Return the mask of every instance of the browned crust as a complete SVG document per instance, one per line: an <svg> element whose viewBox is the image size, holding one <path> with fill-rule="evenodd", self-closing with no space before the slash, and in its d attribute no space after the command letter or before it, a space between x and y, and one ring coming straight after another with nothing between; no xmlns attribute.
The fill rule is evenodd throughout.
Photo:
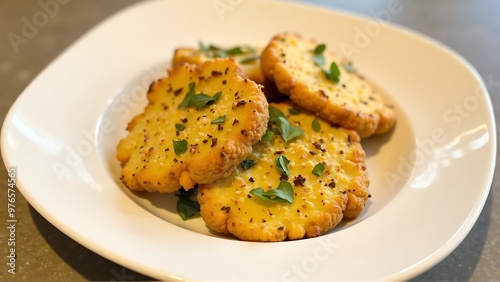
<svg viewBox="0 0 500 282"><path fill-rule="evenodd" d="M347 104L345 100L336 97L336 91L343 84L329 82L333 87L325 87L325 80L320 76L309 75L310 72L318 72L319 69L312 60L314 47L318 44L313 40L306 40L296 33L282 33L273 37L261 54L261 66L264 76L275 83L280 92L289 96L291 100L307 109L332 122L346 128L356 130L362 138L387 132L394 126L396 119L396 114L392 106L386 104L376 92L369 95L375 100L358 101L356 106ZM300 65L296 64L296 60L293 55L300 54L305 58ZM370 108L364 106L360 103L370 104ZM307 45L305 50L299 49ZM344 76L350 75L344 71ZM359 76L357 79L362 80Z"/></svg>

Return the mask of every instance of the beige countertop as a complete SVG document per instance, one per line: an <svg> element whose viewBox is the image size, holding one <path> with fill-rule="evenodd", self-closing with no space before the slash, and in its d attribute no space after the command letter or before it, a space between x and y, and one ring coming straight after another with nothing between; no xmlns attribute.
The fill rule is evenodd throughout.
<svg viewBox="0 0 500 282"><path fill-rule="evenodd" d="M14 44L9 33L20 33L25 20L42 10L40 3L49 1L25 1L1 0L0 8L0 120L3 121L11 105L35 76L66 48L84 33L111 14L138 1L130 0L82 1L58 0L58 9L49 15L47 22L37 28L29 37ZM471 63L487 83L499 125L500 97L500 19L500 2L495 0L480 0L476 1L460 0L422 1L401 0L404 9L391 17L391 22L407 27L434 38L455 50ZM61 232L45 219L18 193L16 211L18 221L16 237L19 247L17 253L17 270L15 275L8 273L6 265L7 246L6 241L8 234L4 227L0 233L1 253L4 258L0 272L0 280L25 281L44 280L48 281L125 280L152 280L150 278L119 265L88 250ZM494 178L489 197L477 222L463 242L444 260L413 280L418 281L500 281L500 179ZM310 2L372 16L395 0L380 0L368 1L316 0ZM4 222L7 217L7 208L6 192L8 179L7 168L0 164L1 218Z"/></svg>

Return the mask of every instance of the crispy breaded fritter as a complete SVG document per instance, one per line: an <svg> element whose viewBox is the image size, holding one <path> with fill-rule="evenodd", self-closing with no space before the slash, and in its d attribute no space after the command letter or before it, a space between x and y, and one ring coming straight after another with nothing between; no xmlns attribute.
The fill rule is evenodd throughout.
<svg viewBox="0 0 500 282"><path fill-rule="evenodd" d="M149 103L143 113L133 118L128 127L129 134L121 140L117 148L117 158L124 164L121 175L122 182L132 190L141 190L165 192L173 192L181 188L190 189L197 183L210 183L231 173L235 165L241 162L251 151L251 146L260 139L266 130L268 119L268 104L259 85L244 77L238 64L232 59L212 59L198 65L184 64L170 70L168 76L152 83L147 96Z"/></svg>
<svg viewBox="0 0 500 282"><path fill-rule="evenodd" d="M274 136L270 141L260 141L253 146L253 150L245 162L237 167L230 176L218 180L213 183L200 185L198 195L202 218L210 228L218 232L232 234L243 240L256 241L281 241L315 237L326 233L333 228L344 218L353 219L361 213L366 203L369 183L365 170L365 155L360 143L359 135L355 131L336 127L325 121L318 119L311 113L304 110L298 111L296 106L289 102L271 103L270 105L283 113L291 125L298 126L303 130L303 134L285 142L281 130L276 130L278 122L271 113L270 131L275 131ZM284 186L283 181L293 188L293 202L272 202L264 200L250 192L255 188L261 187L266 191ZM283 166L287 167L287 174L283 171ZM272 107L270 112L276 112ZM254 166L249 167L248 162Z"/></svg>
<svg viewBox="0 0 500 282"><path fill-rule="evenodd" d="M280 92L289 96L292 101L334 123L346 128L356 130L362 138L387 132L395 125L396 115L392 105L388 105L370 84L354 71L350 63L326 51L322 53L324 60L323 65L318 65L316 49L319 44L314 40L305 39L298 34L290 33L281 33L272 38L261 54L261 66L265 77L274 82ZM337 82L330 80L323 70L329 71L332 62L336 63L340 75Z"/></svg>

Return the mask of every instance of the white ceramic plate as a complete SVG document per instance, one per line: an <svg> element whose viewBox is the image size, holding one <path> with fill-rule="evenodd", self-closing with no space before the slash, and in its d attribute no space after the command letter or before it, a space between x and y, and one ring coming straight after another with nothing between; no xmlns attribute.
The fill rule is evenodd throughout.
<svg viewBox="0 0 500 282"><path fill-rule="evenodd" d="M18 168L18 188L37 211L63 232L94 252L132 269L159 279L218 280L350 280L409 279L428 269L448 255L464 238L475 222L487 197L493 174L496 152L496 137L492 108L485 86L473 68L454 52L431 40L404 29L344 13L282 2L240 1L182 1L147 1L126 9L96 27L62 54L33 81L14 104L4 123L1 142L5 164ZM364 141L372 197L363 214L354 221L342 224L333 231L319 238L277 243L252 243L221 237L209 232L200 218L184 222L175 213L175 196L129 193L118 180L120 167L114 156L117 141L125 135L125 125L133 115L141 111L145 101L144 94L150 82L164 74L175 47L183 45L196 46L200 41L224 45L247 43L265 44L275 33L293 31L326 43L330 50L352 58L356 67L385 91L387 98L396 105L399 120L394 132Z"/></svg>

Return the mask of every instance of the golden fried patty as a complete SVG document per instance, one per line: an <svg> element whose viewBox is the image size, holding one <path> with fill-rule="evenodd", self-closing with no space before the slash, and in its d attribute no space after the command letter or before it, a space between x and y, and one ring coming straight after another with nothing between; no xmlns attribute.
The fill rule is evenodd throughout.
<svg viewBox="0 0 500 282"><path fill-rule="evenodd" d="M292 101L334 123L346 128L356 130L361 137L366 137L387 132L395 125L396 115L392 106L387 104L371 85L360 76L356 72L349 63L334 56L326 51L319 53L315 52L320 44L313 40L307 40L296 34L290 33L283 33L275 36L264 49L261 55L261 66L265 77L274 82L280 92L289 96ZM330 72L333 61L341 75L335 77L339 80L332 79L323 71ZM321 55L324 61L321 65L314 59Z"/></svg>
<svg viewBox="0 0 500 282"><path fill-rule="evenodd" d="M124 164L121 175L122 182L132 190L141 190L165 192L177 191L182 186L186 190L193 187L196 183L210 183L231 173L234 166L242 161L251 151L251 145L258 141L266 129L268 120L268 104L259 85L243 77L240 67L231 59L213 59L198 65L183 64L169 71L169 76L161 79L152 84L147 95L149 102L143 113L133 118L128 127L129 134L121 140L117 148L117 158Z"/></svg>
<svg viewBox="0 0 500 282"><path fill-rule="evenodd" d="M355 131L334 127L327 122L318 119L312 114L303 110L298 112L293 104L286 102L272 103L270 110L271 120L270 125L276 132L270 141L261 141L253 146L253 151L242 164L237 167L229 177L217 180L216 183L199 185L198 199L201 209L201 216L210 228L218 232L232 234L243 240L258 241L282 241L286 239L294 240L303 238L314 237L324 234L334 227L344 218L354 218L359 215L365 206L369 181L365 172L365 155L360 143L360 138ZM293 189L293 203L264 200L250 192L254 188L261 188L265 191L276 190L283 190L286 186ZM286 141L278 128L285 129L284 136L292 136L287 133L282 119L277 121L274 108L283 113L290 124L303 130L303 134ZM283 167L287 167L285 174Z"/></svg>

